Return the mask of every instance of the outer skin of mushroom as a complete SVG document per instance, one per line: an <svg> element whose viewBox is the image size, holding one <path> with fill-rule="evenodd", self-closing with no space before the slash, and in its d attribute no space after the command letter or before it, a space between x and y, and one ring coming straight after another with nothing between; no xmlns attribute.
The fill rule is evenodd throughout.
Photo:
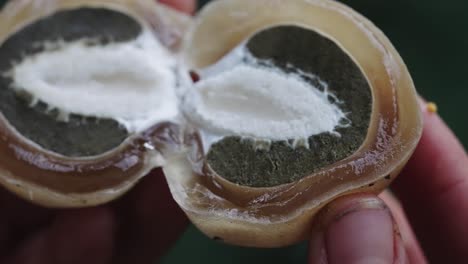
<svg viewBox="0 0 468 264"><path fill-rule="evenodd" d="M380 193L396 177L413 152L421 134L421 116L418 108L416 92L412 80L402 59L385 35L368 20L343 4L326 0L280 0L272 1L226 0L212 3L202 10L186 40L183 54L187 68L196 70L210 66L258 31L277 25L295 25L311 29L331 39L350 55L365 75L372 89L373 103L371 120L366 139L360 149L349 157L293 183L269 188L252 188L234 184L213 173L194 173L192 167L197 155L181 154L170 158L164 168L173 196L195 225L207 235L232 244L257 247L274 247L285 246L303 240L309 232L313 217L322 207L334 199L347 194L363 192Z"/></svg>
<svg viewBox="0 0 468 264"><path fill-rule="evenodd" d="M46 150L18 133L0 112L0 184L21 197L34 203L48 207L76 207L91 206L108 202L124 194L152 169L161 165L161 158L160 149L155 150L144 147L145 143L152 143L156 148L160 147L160 141L178 141L173 134L177 128L171 124L156 124L147 131L139 135L132 135L118 147L99 156L71 158ZM5 41L8 37L29 24L37 20L63 10L71 10L84 7L97 8L104 8L121 12L137 20L150 26L160 41L168 48L176 52L180 46L180 40L190 22L190 18L178 12L149 0L140 1L126 0L111 1L101 0L96 1L88 0L75 1L69 0L53 1L19 0L9 2L0 13L0 42Z"/></svg>

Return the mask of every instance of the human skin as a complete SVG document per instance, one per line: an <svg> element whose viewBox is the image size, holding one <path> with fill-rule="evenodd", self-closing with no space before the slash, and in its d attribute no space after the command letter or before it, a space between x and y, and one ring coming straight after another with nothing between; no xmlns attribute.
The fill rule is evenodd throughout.
<svg viewBox="0 0 468 264"><path fill-rule="evenodd" d="M421 107L424 119L424 126L422 138L414 154L400 175L391 187L393 194L387 191L378 197L365 194L343 198L331 203L321 214L313 224L315 230L311 237L310 256L310 263L342 263L343 258L349 263L465 263L468 259L468 228L466 224L468 219L468 156L460 142L437 114L428 111L426 104L421 100Z"/></svg>
<svg viewBox="0 0 468 264"><path fill-rule="evenodd" d="M426 259L433 263L466 263L468 257L468 157L462 146L436 113L430 113L422 102L422 109L425 123L422 139L411 160L392 186L393 193L386 192L378 197L370 194L361 194L341 198L328 205L311 224L313 231L310 235L309 263L361 263L426 263ZM164 255L188 225L188 220L172 199L161 170L155 170L141 181L135 188L119 200L106 205L93 208L60 210L43 208L32 205L1 189L0 196L0 263L10 264L111 263L123 264L138 263L152 263ZM185 0L161 1L187 13L193 13L196 2Z"/></svg>

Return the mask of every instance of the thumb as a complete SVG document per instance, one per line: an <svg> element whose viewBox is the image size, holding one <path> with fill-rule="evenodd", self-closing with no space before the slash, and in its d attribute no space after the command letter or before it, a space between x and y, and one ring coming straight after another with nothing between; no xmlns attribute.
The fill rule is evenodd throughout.
<svg viewBox="0 0 468 264"><path fill-rule="evenodd" d="M390 211L382 200L373 195L362 195L362 194L337 199L325 208L321 212L317 218L316 227L311 241L309 263L348 263L352 264L356 263L363 264L367 263L380 264L407 263L403 244L397 228Z"/></svg>

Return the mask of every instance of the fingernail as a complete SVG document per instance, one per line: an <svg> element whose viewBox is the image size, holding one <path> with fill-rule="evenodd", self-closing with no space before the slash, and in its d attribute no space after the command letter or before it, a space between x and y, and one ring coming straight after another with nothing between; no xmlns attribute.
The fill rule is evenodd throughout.
<svg viewBox="0 0 468 264"><path fill-rule="evenodd" d="M311 263L328 263L332 264L336 263L363 264L393 264L395 260L395 250L397 243L401 245L401 239L397 239L396 231L391 214L383 202L376 197L368 195L360 195L352 198L347 197L338 200L326 208L324 212L320 217L320 221L322 222L321 229L311 241Z"/></svg>

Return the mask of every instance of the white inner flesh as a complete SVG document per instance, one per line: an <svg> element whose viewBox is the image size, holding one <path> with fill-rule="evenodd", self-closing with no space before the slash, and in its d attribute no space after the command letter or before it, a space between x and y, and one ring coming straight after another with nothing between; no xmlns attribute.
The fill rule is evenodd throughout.
<svg viewBox="0 0 468 264"><path fill-rule="evenodd" d="M95 46L86 46L84 40L70 43L44 43L49 49L36 55L27 57L17 64L11 71L14 89L23 90L33 96L33 105L39 101L46 103L52 109L58 109L65 122L69 114L74 114L91 117L108 118L116 120L130 132L139 132L161 121L172 120L178 115L177 99L174 88L176 84L176 78L173 69L175 65L175 60L166 48L162 46L150 31L146 29L138 38L129 42Z"/></svg>
<svg viewBox="0 0 468 264"><path fill-rule="evenodd" d="M204 147L206 152L210 145L225 136L234 135L253 139L259 141L277 141L295 139L307 147L307 139L311 136L327 132L339 135L335 130L346 116L337 103L330 102L328 98L330 94L326 89L322 91L301 78L301 74L287 73L273 67L261 66L253 62L245 46L241 46L228 55L215 65L201 72L201 79L187 95L184 102L184 111L191 121L205 130L202 135L205 143Z"/></svg>

